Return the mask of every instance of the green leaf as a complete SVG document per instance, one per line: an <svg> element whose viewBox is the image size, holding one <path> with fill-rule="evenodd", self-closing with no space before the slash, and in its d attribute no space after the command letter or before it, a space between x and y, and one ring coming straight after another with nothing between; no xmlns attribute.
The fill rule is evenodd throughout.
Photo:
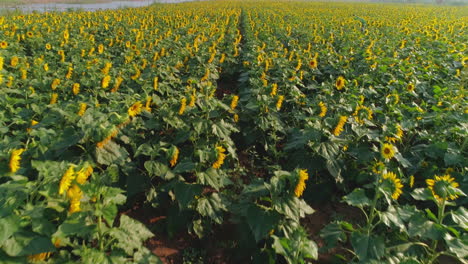
<svg viewBox="0 0 468 264"><path fill-rule="evenodd" d="M406 227L404 222L400 215L399 208L395 207L392 205L390 205L387 210L386 212L382 212L381 215L381 219L383 223L389 227L393 227L391 226L393 225L399 228L401 233L402 232L406 232Z"/></svg>
<svg viewBox="0 0 468 264"><path fill-rule="evenodd" d="M286 216L290 219L296 221L294 222L299 222L301 217L302 218L309 214L315 213L314 211L304 200L300 199L295 196L288 196L284 197L273 199L273 207L277 212Z"/></svg>
<svg viewBox="0 0 468 264"><path fill-rule="evenodd" d="M444 235L444 239L447 244L448 249L452 252L458 257L462 260L467 258L468 256L468 235L465 234L461 239L452 237L448 234Z"/></svg>
<svg viewBox="0 0 468 264"><path fill-rule="evenodd" d="M198 200L197 206L197 210L202 216L209 217L214 221L219 224L221 224L223 220L223 211L227 211L226 205L225 203L218 194L219 193L212 193L211 195L207 197L203 197L199 199Z"/></svg>
<svg viewBox="0 0 468 264"><path fill-rule="evenodd" d="M150 175L160 177L166 180L169 180L175 177L175 174L171 172L171 171L168 166L162 163L155 161L146 161L144 164L145 169L149 172Z"/></svg>
<svg viewBox="0 0 468 264"><path fill-rule="evenodd" d="M190 159L185 159L181 161L180 161L173 170L173 173L180 174L180 173L189 172L194 170L196 166L195 165Z"/></svg>
<svg viewBox="0 0 468 264"><path fill-rule="evenodd" d="M428 238L436 240L440 240L445 232L444 228L434 222L430 221L425 218L423 212L416 214L410 218L408 225L408 233L410 237L416 237L418 236L422 238Z"/></svg>
<svg viewBox="0 0 468 264"><path fill-rule="evenodd" d="M411 166L411 163L406 159L398 152L394 154L396 155L394 156L397 161L405 168L407 168Z"/></svg>
<svg viewBox="0 0 468 264"><path fill-rule="evenodd" d="M120 248L125 251L126 255L133 256L135 250L140 250L144 248L143 242L155 235L147 229L143 224L125 215L121 215L119 228L114 228L110 230L110 235L117 240L116 245L119 249Z"/></svg>
<svg viewBox="0 0 468 264"><path fill-rule="evenodd" d="M260 241L262 239L272 230L276 228L280 219L280 215L276 212L271 210L267 210L260 207L256 205L250 205L247 211L246 219L249 226L255 238L256 242Z"/></svg>
<svg viewBox="0 0 468 264"><path fill-rule="evenodd" d="M44 218L40 217L42 218L33 218L32 221L32 231L33 231L39 234L49 236L53 234L56 230L56 226L48 220Z"/></svg>
<svg viewBox="0 0 468 264"><path fill-rule="evenodd" d="M15 215L10 215L6 217L1 219L0 220L0 247L4 242L4 241L11 237L20 227L20 217Z"/></svg>
<svg viewBox="0 0 468 264"><path fill-rule="evenodd" d="M330 160L326 160L326 166L330 174L334 177L336 182L339 183L343 182L344 179L343 178L341 174L342 169L342 165L341 167L340 164L336 159L332 159Z"/></svg>
<svg viewBox="0 0 468 264"><path fill-rule="evenodd" d="M6 240L3 245L2 249L10 256L14 257L19 256L23 256L37 254L47 252L55 252L56 250L49 237L39 236L37 234L29 232L18 232L12 237Z"/></svg>
<svg viewBox="0 0 468 264"><path fill-rule="evenodd" d="M287 262L291 264L298 263L304 263L304 259L318 259L318 249L316 244L312 241L308 239L305 231L301 228L294 230L290 237L279 237L275 235L271 235L274 240L272 247L277 254L284 256Z"/></svg>
<svg viewBox="0 0 468 264"><path fill-rule="evenodd" d="M106 252L104 252L94 248L85 248L82 250L76 250L74 253L80 256L81 258L82 263L92 263L109 264L111 263L108 258Z"/></svg>
<svg viewBox="0 0 468 264"><path fill-rule="evenodd" d="M414 199L424 201L429 200L433 200L433 197L431 191L426 188L416 188L411 194L411 195Z"/></svg>
<svg viewBox="0 0 468 264"><path fill-rule="evenodd" d="M336 247L337 243L340 242L345 242L347 237L346 238L346 234L343 230L342 227L341 222L336 221L331 223L330 223L323 228L320 232L320 236L324 239L327 245L327 247L331 248Z"/></svg>
<svg viewBox="0 0 468 264"><path fill-rule="evenodd" d="M343 200L348 204L352 206L360 207L369 206L371 201L370 200L366 195L365 192L365 190L360 188L355 188L351 193L346 196L343 197Z"/></svg>
<svg viewBox="0 0 468 264"><path fill-rule="evenodd" d="M201 195L203 189L203 185L194 184L190 184L179 181L177 181L174 185L174 191L177 201L178 202L181 209L183 209L187 208L190 203L196 199L195 196L197 196Z"/></svg>
<svg viewBox="0 0 468 264"><path fill-rule="evenodd" d="M77 235L81 237L84 237L90 234L94 231L95 226L90 226L85 224L86 222L86 215L82 213L74 213L65 220L58 228L57 233L63 236L76 235Z"/></svg>
<svg viewBox="0 0 468 264"><path fill-rule="evenodd" d="M454 222L458 224L461 227L465 229L468 229L468 211L464 208L466 207L461 206L458 210L454 211L451 212L451 216Z"/></svg>
<svg viewBox="0 0 468 264"><path fill-rule="evenodd" d="M123 165L127 160L129 155L127 151L122 147L113 141L111 140L105 144L102 148L96 147L96 159L99 164L107 165L116 164Z"/></svg>
<svg viewBox="0 0 468 264"><path fill-rule="evenodd" d="M102 215L109 225L109 226L113 226L114 220L118 212L118 210L117 205L112 203L105 206L101 209L102 211Z"/></svg>
<svg viewBox="0 0 468 264"><path fill-rule="evenodd" d="M231 183L229 179L222 174L221 174L219 170L212 168L210 168L204 172L198 172L197 175L197 181L198 183L210 186L217 190Z"/></svg>
<svg viewBox="0 0 468 264"><path fill-rule="evenodd" d="M381 237L373 235L368 235L357 232L353 232L351 235L350 241L355 253L361 261L372 259L379 259L383 257L385 253L385 248L384 239Z"/></svg>

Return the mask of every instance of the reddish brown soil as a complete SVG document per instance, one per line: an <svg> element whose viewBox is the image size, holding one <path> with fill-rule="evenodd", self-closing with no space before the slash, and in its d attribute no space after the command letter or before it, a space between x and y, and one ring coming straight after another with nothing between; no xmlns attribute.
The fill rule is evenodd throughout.
<svg viewBox="0 0 468 264"><path fill-rule="evenodd" d="M226 264L230 263L228 253L218 246L223 241L229 241L232 237L232 230L235 230L230 226L225 226L217 227L212 238L210 238L202 242L194 236L183 232L175 235L171 238L165 234L158 233L146 242L146 246L166 264L171 264L182 263L183 255L183 250L190 248L200 248L206 251L207 255L206 258L209 263L216 264ZM324 246L324 242L319 235L319 233L323 227L333 220L336 215L345 216L348 221L359 221L363 219L361 213L358 209L340 203L338 204L314 205L315 213L304 218L302 222L311 237L317 244L320 249ZM143 223L151 230L157 229L156 227L161 225L166 218L161 211L136 204L134 207L121 213L127 215ZM332 249L327 252L320 252L318 261L313 263L330 263L335 253L346 254L343 250L337 249Z"/></svg>

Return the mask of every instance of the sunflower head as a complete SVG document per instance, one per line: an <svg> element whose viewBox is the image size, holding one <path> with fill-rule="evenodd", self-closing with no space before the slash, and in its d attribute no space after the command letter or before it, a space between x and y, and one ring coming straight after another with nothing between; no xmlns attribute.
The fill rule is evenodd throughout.
<svg viewBox="0 0 468 264"><path fill-rule="evenodd" d="M441 176L435 175L434 179L426 179L426 183L429 189L432 193L435 199L441 202L447 200L454 200L458 198L459 193L457 189L459 185L455 180L455 179L448 174Z"/></svg>
<svg viewBox="0 0 468 264"><path fill-rule="evenodd" d="M412 92L414 91L415 87L416 86L412 83L409 83L407 86L407 91Z"/></svg>
<svg viewBox="0 0 468 264"><path fill-rule="evenodd" d="M128 110L129 111L127 111L130 117L134 117L142 112L143 109L142 108L143 106L141 102L140 101L136 101Z"/></svg>
<svg viewBox="0 0 468 264"><path fill-rule="evenodd" d="M398 178L397 177L395 173L391 172L387 172L382 174L382 178L380 181L384 190L388 190L391 194L392 199L397 200L402 193L403 184L402 184L400 179Z"/></svg>
<svg viewBox="0 0 468 264"><path fill-rule="evenodd" d="M335 86L337 90L341 90L343 89L345 85L345 81L344 77L340 76L336 79L335 84Z"/></svg>
<svg viewBox="0 0 468 264"><path fill-rule="evenodd" d="M317 68L318 62L317 64L317 60L318 59L314 58L313 59L309 61L309 64L310 68L315 69Z"/></svg>
<svg viewBox="0 0 468 264"><path fill-rule="evenodd" d="M396 150L395 146L392 146L394 145L388 143L384 143L381 149L381 154L382 156L385 160L389 160L394 157Z"/></svg>

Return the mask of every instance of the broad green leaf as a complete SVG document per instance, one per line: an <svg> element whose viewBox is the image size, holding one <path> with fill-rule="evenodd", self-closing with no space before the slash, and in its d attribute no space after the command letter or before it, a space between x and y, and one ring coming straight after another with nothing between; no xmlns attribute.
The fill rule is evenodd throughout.
<svg viewBox="0 0 468 264"><path fill-rule="evenodd" d="M408 233L410 237L417 237L428 238L436 240L441 239L444 233L445 233L444 228L437 224L431 221L427 220L422 212L411 217L408 224Z"/></svg>
<svg viewBox="0 0 468 264"><path fill-rule="evenodd" d="M95 226L86 225L86 215L82 213L74 213L65 220L58 228L57 233L64 236L76 235L80 237L85 237L95 231Z"/></svg>
<svg viewBox="0 0 468 264"><path fill-rule="evenodd" d="M120 223L119 228L115 228L111 229L110 234L112 237L116 239L116 247L120 248L126 252L126 254L131 256L134 254L135 250L139 250L143 248L143 242L155 235L147 229L144 225L137 221L123 214L120 218Z"/></svg>
<svg viewBox="0 0 468 264"><path fill-rule="evenodd" d="M191 202L195 200L197 196L201 195L203 189L203 185L194 184L190 184L179 181L177 181L174 185L174 191L176 198L177 202L178 202L181 209L186 209L190 203Z"/></svg>
<svg viewBox="0 0 468 264"><path fill-rule="evenodd" d="M460 206L456 211L452 211L451 214L451 216L454 222L458 224L461 227L465 229L468 229L468 211L464 208L466 207Z"/></svg>
<svg viewBox="0 0 468 264"><path fill-rule="evenodd" d="M360 207L369 206L371 201L370 200L366 195L365 190L360 188L356 188L349 194L343 197L343 200L348 204L353 206Z"/></svg>
<svg viewBox="0 0 468 264"><path fill-rule="evenodd" d="M127 151L122 147L113 141L111 140L105 144L102 148L98 147L96 147L96 159L99 164L107 165L116 164L122 165L123 164L127 161L129 155Z"/></svg>
<svg viewBox="0 0 468 264"><path fill-rule="evenodd" d="M273 207L278 213L282 214L288 218L297 222L308 214L312 214L314 211L305 201L300 199L295 196L287 196L284 197L273 199Z"/></svg>
<svg viewBox="0 0 468 264"><path fill-rule="evenodd" d="M461 259L466 259L468 256L468 235L465 234L462 238L456 238L452 237L448 234L444 235L444 239L447 244L448 250L452 252L458 257Z"/></svg>
<svg viewBox="0 0 468 264"><path fill-rule="evenodd" d="M264 238L270 231L275 229L280 219L280 215L274 211L270 210L267 210L255 205L250 205L247 211L247 216L246 214L247 222L257 242Z"/></svg>
<svg viewBox="0 0 468 264"><path fill-rule="evenodd" d="M327 224L320 232L320 236L324 239L327 245L327 247L332 248L336 246L338 242L345 242L347 237L346 238L346 234L342 228L342 226L340 222L334 222Z"/></svg>
<svg viewBox="0 0 468 264"><path fill-rule="evenodd" d="M173 170L173 173L178 174L186 172L189 172L194 170L196 166L190 159L184 159L179 162Z"/></svg>
<svg viewBox="0 0 468 264"><path fill-rule="evenodd" d="M217 190L231 183L229 179L223 173L218 170L213 168L210 168L204 172L198 172L197 175L197 181L198 183L210 186Z"/></svg>
<svg viewBox="0 0 468 264"><path fill-rule="evenodd" d="M381 219L383 223L389 227L392 227L392 225L397 226L395 227L399 228L400 232L406 232L406 227L404 222L400 215L399 208L392 205L390 205L387 210L387 211L381 213Z"/></svg>
<svg viewBox="0 0 468 264"><path fill-rule="evenodd" d="M0 219L0 247L4 242L4 241L11 237L20 227L20 217L15 215L10 215L8 216Z"/></svg>
<svg viewBox="0 0 468 264"><path fill-rule="evenodd" d="M424 201L429 200L433 200L433 197L431 191L426 188L416 188L411 194L411 195L414 199Z"/></svg>
<svg viewBox="0 0 468 264"><path fill-rule="evenodd" d="M56 250L55 246L52 243L50 237L40 236L34 233L28 232L18 232L13 236L6 240L3 245L2 248L8 255L14 257L19 256L23 256L37 254L47 252L55 252Z"/></svg>
<svg viewBox="0 0 468 264"><path fill-rule="evenodd" d="M372 259L378 259L382 258L385 254L385 247L384 240L382 237L374 235L368 235L357 232L353 232L351 235L350 241L355 253L361 261Z"/></svg>
<svg viewBox="0 0 468 264"><path fill-rule="evenodd" d="M219 224L221 224L223 219L223 211L227 211L226 205L225 203L218 194L219 193L212 193L211 195L207 197L203 197L199 199L198 200L197 206L197 210L202 216L209 217L214 221Z"/></svg>
<svg viewBox="0 0 468 264"><path fill-rule="evenodd" d="M174 173L172 173L168 166L162 163L155 161L145 161L144 166L149 173L150 175L160 177L166 180L169 180L175 177Z"/></svg>

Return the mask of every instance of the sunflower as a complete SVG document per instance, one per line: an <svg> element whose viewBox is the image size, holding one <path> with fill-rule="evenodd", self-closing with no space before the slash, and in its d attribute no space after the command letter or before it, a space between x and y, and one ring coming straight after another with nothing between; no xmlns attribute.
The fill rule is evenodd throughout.
<svg viewBox="0 0 468 264"><path fill-rule="evenodd" d="M443 176L439 176L435 175L434 179L427 179L426 182L427 185L430 190L435 198L440 202L447 200L454 200L458 198L457 192L452 188L458 188L459 184L448 174L447 174Z"/></svg>
<svg viewBox="0 0 468 264"><path fill-rule="evenodd" d="M284 97L285 96L281 95L277 97L279 98L278 99L276 103L276 109L279 111L281 109L283 101L284 101Z"/></svg>
<svg viewBox="0 0 468 264"><path fill-rule="evenodd" d="M216 162L212 165L213 168L218 169L219 169L224 162L225 157L226 159L226 155L225 153L226 149L225 149L221 146L217 146L216 149L217 154L217 158Z"/></svg>
<svg viewBox="0 0 468 264"><path fill-rule="evenodd" d="M16 149L11 152L10 160L9 164L10 172L14 173L20 169L21 154L26 150L22 148L20 149Z"/></svg>
<svg viewBox="0 0 468 264"><path fill-rule="evenodd" d="M270 96L274 97L277 93L277 90L278 86L275 82L273 85L272 83L272 88L270 94Z"/></svg>
<svg viewBox="0 0 468 264"><path fill-rule="evenodd" d="M8 43L5 41L1 41L0 44L0 48L5 49L8 47Z"/></svg>
<svg viewBox="0 0 468 264"><path fill-rule="evenodd" d="M154 77L153 82L153 88L155 91L158 90L158 77Z"/></svg>
<svg viewBox="0 0 468 264"><path fill-rule="evenodd" d="M319 117L323 117L321 118L325 117L325 116L327 112L327 108L325 104L321 101L320 100L319 105L321 112L319 113Z"/></svg>
<svg viewBox="0 0 468 264"><path fill-rule="evenodd" d="M51 97L50 103L48 104L52 105L57 103L58 95L57 93L53 93Z"/></svg>
<svg viewBox="0 0 468 264"><path fill-rule="evenodd" d="M172 153L171 159L170 162L170 166L173 167L176 165L179 155L179 149L176 147L174 147Z"/></svg>
<svg viewBox="0 0 468 264"><path fill-rule="evenodd" d="M54 79L51 85L51 89L54 90L56 89L61 82L61 80L59 79Z"/></svg>
<svg viewBox="0 0 468 264"><path fill-rule="evenodd" d="M103 78L101 82L102 88L104 88L104 89L108 87L111 79L112 78L108 75L107 75L104 77Z"/></svg>
<svg viewBox="0 0 468 264"><path fill-rule="evenodd" d="M124 79L120 76L119 75L116 79L116 81L113 88L112 87L111 92L116 92L118 90Z"/></svg>
<svg viewBox="0 0 468 264"><path fill-rule="evenodd" d="M80 103L80 107L78 113L76 113L80 116L83 116L87 108L87 104L85 103Z"/></svg>
<svg viewBox="0 0 468 264"><path fill-rule="evenodd" d="M33 33L29 31L25 34L29 37L33 37Z"/></svg>
<svg viewBox="0 0 468 264"><path fill-rule="evenodd" d="M384 143L381 149L381 153L382 157L386 160L389 160L394 157L396 151L394 146L393 145L388 143Z"/></svg>
<svg viewBox="0 0 468 264"><path fill-rule="evenodd" d="M140 101L136 101L128 110L128 114L130 117L134 117L142 112L142 108L143 106L141 102Z"/></svg>
<svg viewBox="0 0 468 264"><path fill-rule="evenodd" d="M232 97L232 100L230 106L231 110L233 110L237 107L239 98L240 97L236 95Z"/></svg>
<svg viewBox="0 0 468 264"><path fill-rule="evenodd" d="M186 103L187 99L185 97L181 99L181 103L178 114L181 115L183 114L186 108Z"/></svg>
<svg viewBox="0 0 468 264"><path fill-rule="evenodd" d="M153 97L149 96L146 99L145 106L146 107L144 107L146 111L151 112L151 108L152 98Z"/></svg>
<svg viewBox="0 0 468 264"><path fill-rule="evenodd" d="M391 197L395 200L397 200L402 193L403 184L402 186L401 181L401 180L397 178L396 174L392 172L387 172L382 175L382 178L380 182L383 182L385 179L385 181L391 189L392 195Z"/></svg>
<svg viewBox="0 0 468 264"><path fill-rule="evenodd" d="M67 194L67 195L70 200L70 202L69 213L73 213L81 211L80 204L81 204L82 192L78 185L74 184L71 188L68 189Z"/></svg>
<svg viewBox="0 0 468 264"><path fill-rule="evenodd" d="M415 179L413 175L411 175L409 179L409 184L410 188L413 188L414 184L414 181Z"/></svg>
<svg viewBox="0 0 468 264"><path fill-rule="evenodd" d="M36 254L30 255L28 255L27 258L29 262L42 262L49 258L52 253L53 252L45 252Z"/></svg>
<svg viewBox="0 0 468 264"><path fill-rule="evenodd" d="M67 170L62 177L60 181L59 188L59 193L60 195L66 192L67 192L70 187L71 183L75 178L76 177L73 164Z"/></svg>
<svg viewBox="0 0 468 264"><path fill-rule="evenodd" d="M348 117L346 116L340 116L339 121L333 132L333 135L338 136L344 131L344 125L346 124Z"/></svg>
<svg viewBox="0 0 468 264"><path fill-rule="evenodd" d="M407 86L407 91L412 92L415 90L415 85L413 83L409 83Z"/></svg>
<svg viewBox="0 0 468 264"><path fill-rule="evenodd" d="M385 166L385 164L379 161L380 162L376 162L372 167L372 171L376 174L381 174L382 170Z"/></svg>
<svg viewBox="0 0 468 264"><path fill-rule="evenodd" d="M335 88L336 86L337 90L341 90L343 89L345 85L345 81L344 77L340 76L336 79L335 84Z"/></svg>
<svg viewBox="0 0 468 264"><path fill-rule="evenodd" d="M365 111L366 115L366 117L368 120L372 120L373 118L373 111L368 107L362 105L358 105L356 108L354 113L353 114L354 117L357 123L362 124L364 124L364 120L361 117L361 111Z"/></svg>
<svg viewBox="0 0 468 264"><path fill-rule="evenodd" d="M468 57L464 57L461 61L462 65L466 67L468 66Z"/></svg>
<svg viewBox="0 0 468 264"><path fill-rule="evenodd" d="M316 69L318 64L317 60L318 59L314 58L313 59L309 61L309 67L313 69Z"/></svg>
<svg viewBox="0 0 468 264"><path fill-rule="evenodd" d="M74 95L77 95L80 91L80 84L78 83L74 83L72 87L72 91Z"/></svg>
<svg viewBox="0 0 468 264"><path fill-rule="evenodd" d="M17 56L13 56L10 62L10 64L12 67L16 67L18 65L19 59Z"/></svg>
<svg viewBox="0 0 468 264"><path fill-rule="evenodd" d="M49 50L52 48L51 44L47 43L45 46L46 49Z"/></svg>
<svg viewBox="0 0 468 264"><path fill-rule="evenodd" d="M92 173L93 173L93 167L89 165L85 167L84 167L78 171L76 177L76 181L80 184L84 184Z"/></svg>
<svg viewBox="0 0 468 264"><path fill-rule="evenodd" d="M297 197L301 197L306 187L306 181L309 177L309 176L306 169L301 169L303 170L299 170L298 175L299 177L298 182L295 188L294 192L296 196Z"/></svg>
<svg viewBox="0 0 468 264"><path fill-rule="evenodd" d="M210 70L208 69L206 69L206 71L204 75L200 80L202 82L207 81L209 77L210 73Z"/></svg>

